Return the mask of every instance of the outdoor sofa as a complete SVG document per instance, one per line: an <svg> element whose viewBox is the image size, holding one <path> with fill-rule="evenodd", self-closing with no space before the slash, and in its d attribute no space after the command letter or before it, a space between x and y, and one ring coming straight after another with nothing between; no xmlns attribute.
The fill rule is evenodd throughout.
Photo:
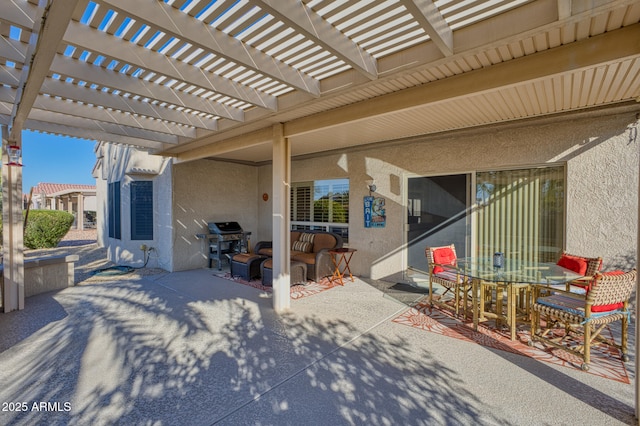
<svg viewBox="0 0 640 426"><path fill-rule="evenodd" d="M343 240L341 236L334 233L322 231L291 231L291 249L290 256L292 262L301 262L307 265L307 279L318 282L323 278L332 274L334 267L332 256L329 251L343 246ZM273 257L273 246L272 241L262 241L255 244L254 254Z"/></svg>

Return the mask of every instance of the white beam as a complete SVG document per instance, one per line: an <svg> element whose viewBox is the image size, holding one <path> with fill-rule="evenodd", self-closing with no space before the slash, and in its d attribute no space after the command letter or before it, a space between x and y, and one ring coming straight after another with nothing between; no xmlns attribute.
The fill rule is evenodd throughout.
<svg viewBox="0 0 640 426"><path fill-rule="evenodd" d="M244 134L240 136L226 139L222 141L214 142L176 154L175 155L175 163L190 161L205 158L230 152L240 149L245 149L269 143L273 140L273 132L271 128L265 128L260 130Z"/></svg>
<svg viewBox="0 0 640 426"><path fill-rule="evenodd" d="M277 109L277 100L274 96L263 93L249 87L188 64L178 60L173 60L164 55L122 39L94 29L88 26L71 21L63 39L73 46L108 57L115 58L134 67L138 67L172 79L185 82L261 107L274 111Z"/></svg>
<svg viewBox="0 0 640 426"><path fill-rule="evenodd" d="M282 123L273 125L273 154L272 181L273 203L272 221L273 237L273 262L272 266L273 278L273 306L275 311L279 313L287 311L290 307L290 193L291 171L291 153L289 140L284 137L284 129Z"/></svg>
<svg viewBox="0 0 640 426"><path fill-rule="evenodd" d="M378 78L376 59L319 15L299 1L265 0L249 0L250 3L266 11L287 25L330 52L372 80Z"/></svg>
<svg viewBox="0 0 640 426"><path fill-rule="evenodd" d="M207 100L201 97L176 90L160 84L147 82L139 78L100 67L68 57L58 55L52 60L50 71L79 80L92 83L155 100L230 119L236 121L244 122L244 112L237 108L231 107Z"/></svg>
<svg viewBox="0 0 640 426"><path fill-rule="evenodd" d="M19 27L31 29L34 28L35 22L42 16L42 11L32 4L31 4L26 0L9 0L11 1L3 0L0 9L0 20L13 24Z"/></svg>
<svg viewBox="0 0 640 426"><path fill-rule="evenodd" d="M115 135L139 139L145 139L150 141L168 144L179 144L179 136L166 132L163 133L147 129L143 127L132 127L116 122L108 122L103 119L110 117L107 111L85 105L82 105L82 111L92 110L96 110L96 117L88 119L55 111L54 108L38 108L38 99L36 101L28 119L43 122L53 123L60 125L79 128L95 132L103 132ZM12 89L0 88L0 114L10 114L12 109L12 102L10 98L5 100L3 94ZM52 98L41 97L43 101L55 104L75 104L68 101L56 100ZM120 114L121 118L129 118L131 122L136 120L130 115ZM155 120L148 120L147 118L146 122L158 122Z"/></svg>
<svg viewBox="0 0 640 426"><path fill-rule="evenodd" d="M407 9L430 37L431 39L445 56L449 56L453 55L453 33L451 29L432 0L401 0L401 4Z"/></svg>
<svg viewBox="0 0 640 426"><path fill-rule="evenodd" d="M201 22L163 2L155 1L106 0L98 1L118 12L131 17L163 32L209 52L213 52L231 61L300 90L319 96L320 92L320 86L319 81L268 55L206 24Z"/></svg>
<svg viewBox="0 0 640 426"><path fill-rule="evenodd" d="M33 108L28 120L53 123L60 125L82 129L94 132L102 132L115 135L147 140L167 144L177 144L179 141L177 136L164 133L160 133L137 128L131 128L117 124L85 119L51 111Z"/></svg>
<svg viewBox="0 0 640 426"><path fill-rule="evenodd" d="M50 67L68 23L79 0L68 0L66 1L54 1L48 2L41 19L37 19L34 24L29 50L19 83L17 87L18 91L9 129L11 140L17 140L33 104L40 91L41 86L48 74Z"/></svg>
<svg viewBox="0 0 640 426"><path fill-rule="evenodd" d="M26 56L28 49L28 45L16 40L8 39L0 35L0 57L4 58L9 61L12 61L19 64L24 64L26 61Z"/></svg>
<svg viewBox="0 0 640 426"><path fill-rule="evenodd" d="M558 18L559 20L563 20L568 18L571 16L572 10L571 12L572 6L572 0L558 0Z"/></svg>
<svg viewBox="0 0 640 426"><path fill-rule="evenodd" d="M218 130L217 120L205 119L195 114L186 114L180 111L155 104L104 92L63 82L58 80L48 79L43 86L42 92L50 95L73 100L116 110L153 118L161 120L166 120L186 125L209 130Z"/></svg>
<svg viewBox="0 0 640 426"><path fill-rule="evenodd" d="M304 133L403 110L451 100L537 80L568 73L606 63L640 56L640 23L549 50L512 60L401 91L381 96L362 102L352 104L287 122L285 137L300 136Z"/></svg>
<svg viewBox="0 0 640 426"><path fill-rule="evenodd" d="M48 111L91 120L95 120L103 123L112 124L155 132L163 133L191 139L196 137L196 131L194 127L188 126L180 126L175 123L161 120L157 120L137 115L90 105L80 103L70 100L64 100L49 96L39 95L34 104L33 109ZM6 103L13 104L14 100L15 89L4 87L0 87L0 103Z"/></svg>
<svg viewBox="0 0 640 426"><path fill-rule="evenodd" d="M25 122L25 129L28 129L45 133L67 136L96 141L103 141L126 145L136 146L143 148L150 148L156 150L160 150L167 147L164 144L143 139L111 134L110 133L81 129L48 122L42 122L30 119Z"/></svg>
<svg viewBox="0 0 640 426"><path fill-rule="evenodd" d="M41 89L42 93L53 96L93 105L97 105L119 111L162 120L167 120L189 126L210 130L218 130L217 120L205 120L194 114L186 114L177 110L121 96L68 83L53 79L45 79ZM18 70L0 64L0 83L15 87L18 83L20 74Z"/></svg>

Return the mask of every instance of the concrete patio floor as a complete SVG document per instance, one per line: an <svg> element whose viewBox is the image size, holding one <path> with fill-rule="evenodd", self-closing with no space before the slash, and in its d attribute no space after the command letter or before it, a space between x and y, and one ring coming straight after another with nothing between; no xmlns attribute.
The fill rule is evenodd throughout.
<svg viewBox="0 0 640 426"><path fill-rule="evenodd" d="M292 312L279 316L274 313L270 294L217 277L208 269L81 284L61 291L27 298L25 310L0 315L0 424L5 425L214 425L348 425L414 425L455 424L514 425L634 424L634 352L627 366L633 384L623 384L564 367L554 365L390 322L408 307L361 280L292 302Z"/></svg>

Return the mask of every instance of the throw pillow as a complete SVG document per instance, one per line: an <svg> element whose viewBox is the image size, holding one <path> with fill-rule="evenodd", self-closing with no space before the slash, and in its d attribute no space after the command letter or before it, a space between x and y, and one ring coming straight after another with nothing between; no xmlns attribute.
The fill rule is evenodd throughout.
<svg viewBox="0 0 640 426"><path fill-rule="evenodd" d="M298 241L304 242L308 242L313 244L315 235L314 233L302 233L299 238Z"/></svg>
<svg viewBox="0 0 640 426"><path fill-rule="evenodd" d="M306 253L311 253L313 248L313 244L309 242L305 241L303 241L297 240L299 241L295 241L292 245L292 250L294 251L298 251Z"/></svg>
<svg viewBox="0 0 640 426"><path fill-rule="evenodd" d="M586 274L588 263L586 259L581 257L566 255L562 255L557 264L557 265L573 271L579 274L584 276Z"/></svg>

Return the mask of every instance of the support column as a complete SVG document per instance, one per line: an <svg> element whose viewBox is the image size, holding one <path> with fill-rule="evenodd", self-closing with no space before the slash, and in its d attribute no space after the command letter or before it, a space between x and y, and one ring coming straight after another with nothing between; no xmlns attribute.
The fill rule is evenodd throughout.
<svg viewBox="0 0 640 426"><path fill-rule="evenodd" d="M291 170L290 147L288 139L284 137L284 124L278 123L273 126L273 173L272 182L273 204L272 220L273 236L273 307L276 312L284 312L290 308L290 188Z"/></svg>
<svg viewBox="0 0 640 426"><path fill-rule="evenodd" d="M9 161L7 151L9 145L22 146L20 133L18 133L19 140L9 141L9 134L6 126L2 126L2 164L3 238L3 311L8 312L24 309L24 273L23 240L22 193L22 168L18 166L6 166Z"/></svg>
<svg viewBox="0 0 640 426"><path fill-rule="evenodd" d="M77 213L76 224L77 222L76 229L79 230L84 230L84 196L82 193L78 193L77 200Z"/></svg>
<svg viewBox="0 0 640 426"><path fill-rule="evenodd" d="M638 424L640 424L640 380L638 377L638 368L640 368L640 359L638 359L638 354L640 350L640 328L636 321L636 334L635 338L636 342L636 351L635 355L636 361L636 408L636 420L638 420ZM638 228L636 231L636 247L636 270L640 273L640 166L638 169L638 216L636 219L636 223L638 223ZM640 112L636 116L636 123L630 131L634 134L635 143L639 145L638 150L638 164L640 164L640 141L638 141L638 129L640 122ZM640 274L636 278L636 306L640 306Z"/></svg>

